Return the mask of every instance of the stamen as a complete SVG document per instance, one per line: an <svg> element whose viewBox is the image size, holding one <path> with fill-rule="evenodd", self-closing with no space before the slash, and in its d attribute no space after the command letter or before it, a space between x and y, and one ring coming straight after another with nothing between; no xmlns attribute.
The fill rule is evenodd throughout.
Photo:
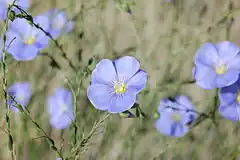
<svg viewBox="0 0 240 160"><path fill-rule="evenodd" d="M227 68L225 64L219 64L221 65L217 65L215 69L216 73L220 75L225 73L227 70Z"/></svg>
<svg viewBox="0 0 240 160"><path fill-rule="evenodd" d="M32 45L35 41L36 40L35 37L28 37L24 39L24 43L27 45Z"/></svg>
<svg viewBox="0 0 240 160"><path fill-rule="evenodd" d="M171 115L172 120L174 120L176 122L182 121L180 120L182 119L180 113L174 113Z"/></svg>
<svg viewBox="0 0 240 160"><path fill-rule="evenodd" d="M120 94L122 94L126 92L127 87L125 83L123 82L115 82L114 86L113 86L115 93Z"/></svg>

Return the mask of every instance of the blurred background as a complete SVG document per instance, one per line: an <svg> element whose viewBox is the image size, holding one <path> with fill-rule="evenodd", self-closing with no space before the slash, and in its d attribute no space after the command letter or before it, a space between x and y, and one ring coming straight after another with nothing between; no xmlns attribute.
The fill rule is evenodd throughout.
<svg viewBox="0 0 240 160"><path fill-rule="evenodd" d="M68 57L77 68L77 74L73 71L59 49L51 42L48 48L43 50L38 57L30 61L22 61L8 60L7 78L9 87L12 83L28 81L32 84L33 96L28 107L32 116L54 140L58 148L62 147L63 153L69 155L73 145L73 131L72 126L60 132L49 125L49 116L47 110L46 100L56 87L72 88L76 93L76 104L77 108L76 123L78 127L77 143L81 142L83 135L87 136L94 124L105 113L95 109L90 103L86 95L86 90L89 84L89 76L83 75L84 66L88 65L89 59L94 58L90 67L94 68L98 61L103 58L115 59L125 55L135 56L140 62L142 68L148 72L148 85L138 96L138 101L142 109L151 118L147 120L122 118L118 115L112 115L97 127L89 141L80 151L80 160L232 160L239 151L239 129L236 123L223 119L216 111L217 126L212 125L211 121L205 120L195 127L185 136L181 138L168 137L160 134L154 127L154 118L152 118L161 98L183 94L191 98L198 111L208 113L215 105L216 90L205 91L195 84L189 84L184 82L193 80L192 73L195 52L205 42L216 42L228 40L240 45L239 37L240 29L240 0L177 0L170 2L163 0L135 0L136 5L131 7L131 14L118 9L115 2L110 0L31 0L31 6L28 11L33 16L39 15L53 8L62 9L74 22L74 27L72 31L61 35L57 40L61 44ZM44 135L34 126L30 120L18 113L12 112L11 115L14 144L18 160L55 160L58 156L49 146L45 138L37 138ZM0 131L0 160L10 160L11 156L8 147L8 138L6 132ZM1 127L5 129L4 110L4 99L1 91ZM56 65L46 54L51 55L60 66Z"/></svg>

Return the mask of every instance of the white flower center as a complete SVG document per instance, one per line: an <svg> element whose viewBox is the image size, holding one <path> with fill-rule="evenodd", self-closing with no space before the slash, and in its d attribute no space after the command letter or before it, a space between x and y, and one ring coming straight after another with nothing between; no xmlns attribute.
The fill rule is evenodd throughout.
<svg viewBox="0 0 240 160"><path fill-rule="evenodd" d="M67 107L66 104L62 102L61 104L60 102L60 109L62 113L66 112L67 111Z"/></svg>

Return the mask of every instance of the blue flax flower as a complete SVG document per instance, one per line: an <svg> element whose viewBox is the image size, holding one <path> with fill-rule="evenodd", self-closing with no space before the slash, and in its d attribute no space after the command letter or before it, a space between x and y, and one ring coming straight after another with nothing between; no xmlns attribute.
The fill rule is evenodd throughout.
<svg viewBox="0 0 240 160"><path fill-rule="evenodd" d="M6 15L8 6L12 4L15 1L13 0L0 0L0 20L2 20L2 21L6 19ZM29 6L30 5L29 0L16 0L15 4L17 5L24 10L26 10ZM17 8L13 7L13 11L16 11L14 12L19 13L19 10Z"/></svg>
<svg viewBox="0 0 240 160"><path fill-rule="evenodd" d="M68 127L74 119L73 107L72 100L72 95L71 91L68 90L60 87L55 89L55 93L48 98L48 111L50 115L50 124L55 128L60 130Z"/></svg>
<svg viewBox="0 0 240 160"><path fill-rule="evenodd" d="M12 55L15 60L24 61L31 60L35 58L38 55L39 51L47 46L49 38L39 29L30 24L27 20L18 18L16 19L10 23L10 29L6 34L7 38L6 45L9 46L8 52ZM48 20L46 17L42 16L38 16L34 18L34 22L40 25L42 28L47 29L48 27Z"/></svg>
<svg viewBox="0 0 240 160"><path fill-rule="evenodd" d="M48 30L47 31L54 37L52 38L57 38L59 36L63 33L66 32L66 33L71 31L73 27L73 22L69 20L69 19L66 14L62 11L55 9L53 9L43 14L44 16L48 17L49 21L49 26L50 26Z"/></svg>
<svg viewBox="0 0 240 160"><path fill-rule="evenodd" d="M7 93L8 91L8 95L12 97L16 102L24 108L27 106L31 98L32 94L31 87L29 82L17 82L9 87ZM20 109L16 108L16 104L10 97L8 100L8 105L10 109L16 112L20 111L18 110Z"/></svg>
<svg viewBox="0 0 240 160"><path fill-rule="evenodd" d="M231 85L226 87L221 88L221 89L219 93L220 103L219 109L219 113L224 117L229 120L234 121L240 120L240 84L240 79L238 79L238 81Z"/></svg>
<svg viewBox="0 0 240 160"><path fill-rule="evenodd" d="M133 57L129 56L125 56L114 61L108 59L104 59L99 62L96 66L92 73L91 81L91 85L88 87L87 94L90 101L96 109L107 111L111 113L120 113L130 109L136 101L136 95L145 87L147 79L147 73L140 69L140 65L138 61Z"/></svg>
<svg viewBox="0 0 240 160"><path fill-rule="evenodd" d="M224 42L220 42L215 45L211 43L206 43L202 46L200 48L197 52L195 58L195 67L193 70L193 75L198 85L205 89L209 89L220 88L231 85L232 84L237 81L240 71L240 56L239 51L240 51L239 47L231 42L225 41Z"/></svg>
<svg viewBox="0 0 240 160"><path fill-rule="evenodd" d="M196 119L197 115L193 108L193 105L189 99L185 96L178 96L173 100L169 98L162 99L159 106L158 111L160 115L160 118L156 121L155 126L159 132L165 135L177 137L181 137L185 135L189 130L188 124L192 123L195 119Z"/></svg>

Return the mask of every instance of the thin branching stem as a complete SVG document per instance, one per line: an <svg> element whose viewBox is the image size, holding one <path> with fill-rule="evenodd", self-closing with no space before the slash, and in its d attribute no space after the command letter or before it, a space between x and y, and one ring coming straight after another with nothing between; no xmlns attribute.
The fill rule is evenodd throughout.
<svg viewBox="0 0 240 160"><path fill-rule="evenodd" d="M26 116L35 126L36 127L45 135L41 137L45 137L50 145L52 150L54 150L62 160L65 160L62 153L61 154L61 150L57 148L53 139L49 136L48 135L44 129L33 119L31 115L29 110L26 107L24 108L19 104L17 102L12 96L8 95L13 102L15 103L15 107L17 107L24 116Z"/></svg>
<svg viewBox="0 0 240 160"><path fill-rule="evenodd" d="M11 133L11 127L10 112L8 105L8 101L7 86L7 77L6 73L7 69L6 58L6 32L7 34L9 23L8 25L10 13L16 1L17 0L14 0L13 4L9 5L7 9L6 18L4 26L4 29L1 37L2 43L2 62L1 60L2 68L2 80L3 88L5 103L5 114L6 128L8 135L8 147L11 153L11 156L12 160L14 160L16 159L16 155L14 147L13 137Z"/></svg>

